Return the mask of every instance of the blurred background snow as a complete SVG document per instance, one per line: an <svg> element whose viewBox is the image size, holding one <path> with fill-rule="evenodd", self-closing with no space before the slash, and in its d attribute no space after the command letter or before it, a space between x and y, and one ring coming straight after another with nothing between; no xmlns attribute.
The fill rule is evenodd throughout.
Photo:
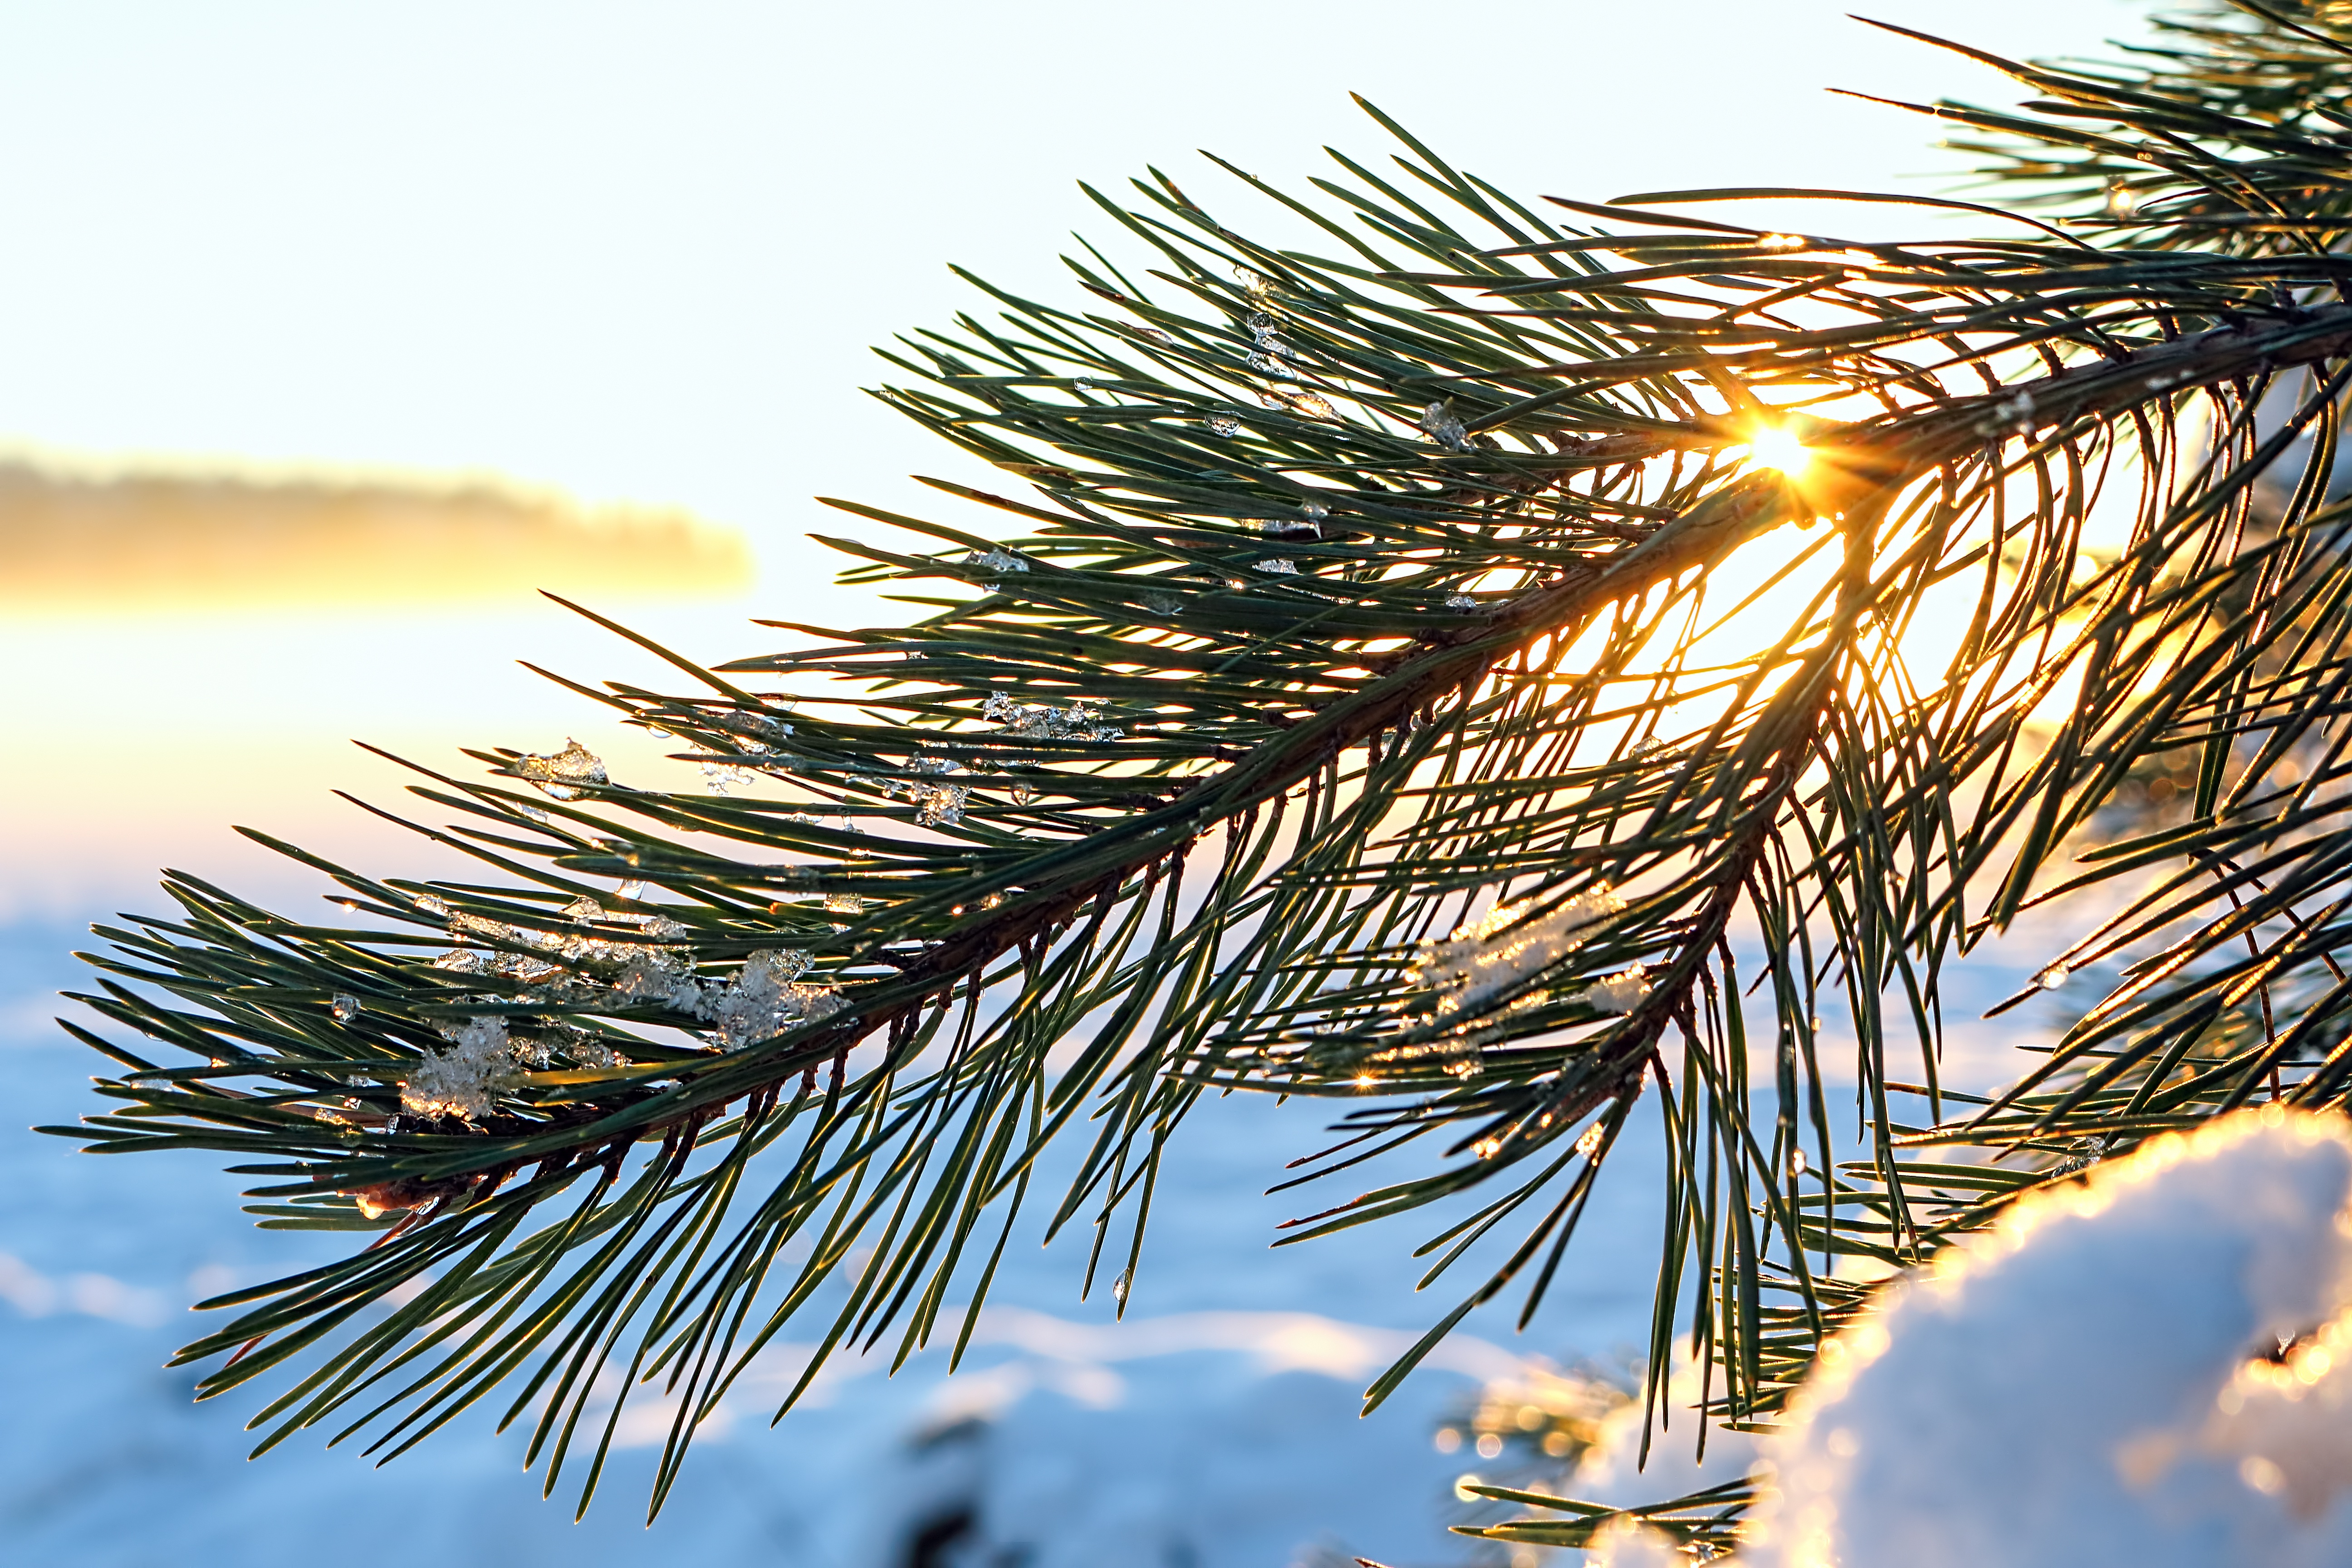
<svg viewBox="0 0 2352 1568"><path fill-rule="evenodd" d="M1216 210L1265 218L1189 151L1204 144L1280 183L1301 184L1326 142L1380 156L1350 88L1507 189L1581 195L1738 182L1878 187L1953 168L1922 121L1820 90L2014 98L1990 72L1845 20L1842 3L1684 4L1664 40L1654 8L1507 0L1472 11L1365 0L1231 10L1088 5L541 5L37 4L0 4L0 152L13 224L0 268L0 1541L25 1563L788 1562L817 1568L986 1562L1276 1568L1361 1553L1402 1565L1470 1561L1451 1484L1473 1459L1432 1439L1493 1378L1621 1352L1642 1338L1654 1243L1644 1144L1618 1155L1570 1273L1528 1336L1480 1317L1370 1422L1355 1416L1361 1386L1453 1299L1413 1295L1415 1227L1374 1227L1269 1254L1286 1202L1260 1195L1320 1129L1311 1109L1213 1102L1179 1141L1127 1323L1076 1298L1080 1247L1015 1247L962 1375L851 1363L773 1432L756 1380L703 1443L664 1520L638 1528L655 1431L643 1417L584 1525L520 1471L520 1445L463 1424L385 1469L303 1439L248 1465L242 1405L193 1407L188 1373L160 1370L198 1296L296 1268L335 1242L248 1228L229 1180L195 1160L134 1170L20 1130L83 1111L89 1062L48 1023L90 920L159 906L152 873L166 862L278 901L312 897L316 881L228 831L242 821L383 872L426 869L429 850L329 793L396 805L401 774L350 738L446 767L461 743L548 749L573 732L639 778L663 764L515 658L592 680L647 673L647 658L528 591L562 587L689 652L717 659L765 647L751 615L848 623L888 612L828 586L816 492L929 509L906 471L980 477L855 391L879 373L866 346L972 304L946 263L1055 298L1066 229L1109 230L1073 181L1108 187L1155 162ZM2109 0L1988 0L1967 9L1967 40L2015 52L2079 52L2138 26L2138 8ZM1948 1079L2003 1077L2014 1030L1961 1026ZM2030 932L1979 981L1987 995L2033 968ZM1958 26L1948 7L1908 0L1880 14L1926 28ZM1759 220L1833 231L1853 216L1784 213Z"/></svg>

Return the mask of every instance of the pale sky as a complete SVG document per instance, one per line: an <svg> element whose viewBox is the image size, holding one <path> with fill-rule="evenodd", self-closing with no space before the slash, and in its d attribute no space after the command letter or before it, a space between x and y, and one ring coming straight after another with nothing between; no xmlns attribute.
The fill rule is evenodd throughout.
<svg viewBox="0 0 2352 1568"><path fill-rule="evenodd" d="M2013 103L2027 94L1978 66L1847 19L1844 0L1432 4L1318 0L1249 6L1045 4L354 4L0 2L0 179L9 219L0 283L0 446L105 455L495 473L598 499L682 505L751 536L765 570L753 597L631 617L715 660L768 644L743 618L857 614L822 584L835 563L799 535L842 521L808 501L817 492L937 508L905 472L962 472L953 453L858 393L883 371L866 346L973 304L950 260L1024 292L1061 298L1068 230L1110 235L1075 182L1113 186L1155 162L1212 208L1254 224L1260 210L1194 154L1204 146L1287 185L1319 169L1325 142L1385 157L1385 137L1347 99L1360 89L1455 161L1526 196L1743 183L1886 188L1954 165L1926 119L1828 95L1827 87ZM0 912L68 909L156 863L234 861L227 817L301 830L324 818L327 783L386 783L342 742L353 733L413 744L446 762L458 742L551 746L601 720L512 668L526 655L593 679L637 668L606 639L520 595L511 609L409 617L201 616L0 627L0 731L26 761L0 773ZM2146 8L2122 0L1887 0L1876 15L2018 55L2081 52L2142 26ZM1880 230L1927 220L1873 208ZM149 749L121 761L127 724Z"/></svg>
<svg viewBox="0 0 2352 1568"><path fill-rule="evenodd" d="M1827 95L1837 85L1897 97L2021 95L1977 66L1847 19L1851 0L1759 0L1633 5L1590 0L1495 0L1475 6L1320 0L1247 5L646 3L19 3L0 5L0 154L11 240L0 252L0 437L79 448L494 470L597 496L685 504L766 537L799 524L811 490L849 489L921 461L929 442L855 393L879 372L865 346L969 303L947 262L1032 289L1056 287L1069 228L1106 233L1075 181L1113 185L1154 162L1222 209L1248 210L1194 154L1202 146L1287 182L1318 166L1325 142L1381 155L1385 139L1347 100L1359 89L1444 152L1515 191L1592 197L1699 183L1887 185L1945 163L1924 120ZM1876 14L2016 54L2074 50L2138 24L2145 8L2118 0L1890 0Z"/></svg>

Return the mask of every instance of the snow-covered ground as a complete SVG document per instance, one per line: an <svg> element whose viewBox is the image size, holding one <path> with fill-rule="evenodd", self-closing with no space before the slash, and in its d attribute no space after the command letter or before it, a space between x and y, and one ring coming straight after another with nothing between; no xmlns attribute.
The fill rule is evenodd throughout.
<svg viewBox="0 0 2352 1568"><path fill-rule="evenodd" d="M1612 1266L1653 1248L1648 1175L1632 1157L1594 1204L1585 1251L1535 1331L1508 1344L1508 1320L1474 1323L1370 1421L1358 1418L1360 1389L1454 1297L1411 1292L1419 1228L1373 1227L1269 1253L1273 1225L1295 1207L1260 1194L1320 1125L1311 1108L1242 1099L1207 1104L1178 1146L1125 1323L1113 1325L1106 1292L1076 1301L1083 1239L1013 1249L961 1373L950 1381L936 1350L888 1379L884 1357L843 1364L775 1430L766 1421L803 1352L780 1347L702 1441L672 1505L650 1531L641 1528L647 1472L666 1424L651 1410L623 1426L627 1448L583 1525L520 1470L520 1445L477 1424L446 1432L379 1472L359 1455L299 1439L250 1464L240 1418L257 1400L191 1404L192 1375L159 1365L194 1323L183 1309L199 1295L289 1268L346 1241L252 1229L236 1207L236 1184L203 1161L97 1158L22 1128L82 1113L92 1061L49 1026L47 991L81 982L65 951L88 941L60 923L1 927L0 1087L11 1126L0 1147L0 1536L7 1561L75 1565L342 1563L751 1563L877 1568L906 1562L926 1529L954 1562L1122 1563L1241 1568L1361 1554L1401 1564L1466 1562L1477 1550L1443 1527L1467 1515L1451 1490L1465 1464L1433 1447L1433 1430L1481 1381L1511 1373L1526 1355L1605 1354L1640 1340L1649 1269Z"/></svg>

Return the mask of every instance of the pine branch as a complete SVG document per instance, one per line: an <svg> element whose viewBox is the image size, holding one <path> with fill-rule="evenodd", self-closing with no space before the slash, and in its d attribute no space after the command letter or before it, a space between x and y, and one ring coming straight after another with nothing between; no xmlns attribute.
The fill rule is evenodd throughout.
<svg viewBox="0 0 2352 1568"><path fill-rule="evenodd" d="M1092 194L1150 266L1073 261L1087 312L982 288L997 312L898 341L885 402L1033 488L1027 500L940 482L960 521L832 503L885 534L829 541L918 618L839 632L772 622L789 647L713 668L593 616L666 660L687 690L570 683L740 795L633 787L583 749L474 752L488 781L416 770L441 826L383 814L479 861L487 880L380 880L263 838L338 881L345 917L298 921L175 874L179 916L109 928L93 1010L189 1060L86 1037L126 1068L75 1135L107 1152L200 1147L235 1154L264 1226L376 1231L351 1258L205 1304L241 1311L184 1351L209 1396L284 1368L262 1447L333 1417L395 1455L503 1384L551 1489L584 1442L583 1508L623 1406L588 1422L600 1370L676 1406L656 1508L704 1420L786 1324L828 1313L822 1347L913 1352L975 1310L1044 1158L1091 1126L1048 1226L1090 1226L1089 1287L1125 1220L1124 1310L1160 1158L1203 1093L1232 1089L1351 1103L1300 1183L1376 1166L1381 1185L1291 1224L1291 1241L1479 1194L1423 1251L1432 1281L1488 1243L1500 1259L1367 1397L1376 1405L1465 1314L1525 1279L1524 1326L1543 1300L1608 1153L1645 1094L1666 1127L1666 1215L1647 1400L1687 1330L1721 1419L1769 1420L1821 1339L1867 1299L1807 1256L1912 1263L2071 1160L2264 1096L2334 1105L2352 1088L2343 943L2352 520L2332 499L2336 431L2352 360L2333 103L2336 24L2305 14L2188 31L2201 50L2138 75L1999 64L2058 102L2018 115L1955 110L2037 216L2000 239L1904 244L1770 233L1659 210L1754 192L1523 205L1400 137L1394 174L1342 158L1325 208L1229 171L1342 245L1339 258L1254 245L1156 174L1129 207ZM2103 895L2143 876L2046 973L2133 965L2009 1094L1971 1100L1937 1081L1945 965L2043 900ZM1817 1049L1822 991L1842 992L1860 1038L1860 1139L1841 1162ZM2161 780L2182 800L2066 873L2051 869ZM1948 599L1963 613L1939 668L1917 668L1913 630ZM2110 510L2130 516L2120 548L2091 552L2084 530Z"/></svg>

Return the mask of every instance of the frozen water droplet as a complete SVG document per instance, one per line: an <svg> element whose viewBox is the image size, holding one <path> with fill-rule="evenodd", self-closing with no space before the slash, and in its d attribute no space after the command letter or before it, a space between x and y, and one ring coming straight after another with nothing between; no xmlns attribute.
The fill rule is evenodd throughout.
<svg viewBox="0 0 2352 1568"><path fill-rule="evenodd" d="M1441 445L1456 453L1469 450L1465 423L1454 414L1450 398L1428 404L1418 426Z"/></svg>
<svg viewBox="0 0 2352 1568"><path fill-rule="evenodd" d="M1810 1167L1805 1151L1801 1146L1793 1149L1790 1164L1791 1171L1795 1175L1801 1176L1805 1174Z"/></svg>
<svg viewBox="0 0 2352 1568"><path fill-rule="evenodd" d="M861 915L865 909L865 901L859 895L845 892L826 894L824 903L824 912L852 915Z"/></svg>
<svg viewBox="0 0 2352 1568"><path fill-rule="evenodd" d="M437 919L446 920L451 912L448 905L436 895L425 894L417 896L413 901L415 909L420 912Z"/></svg>
<svg viewBox="0 0 2352 1568"><path fill-rule="evenodd" d="M1254 569L1264 574L1281 575L1297 575L1297 568L1295 563L1287 559L1271 558L1259 561L1254 563Z"/></svg>
<svg viewBox="0 0 2352 1568"><path fill-rule="evenodd" d="M1073 379L1073 385L1076 390L1082 392L1091 392L1097 387L1094 381L1087 377L1078 377Z"/></svg>
<svg viewBox="0 0 2352 1568"><path fill-rule="evenodd" d="M620 899L634 901L643 900L647 890L647 885L643 879L630 879L621 883L616 889L615 896Z"/></svg>
<svg viewBox="0 0 2352 1568"><path fill-rule="evenodd" d="M573 900L563 907L562 912L576 923L589 924L605 918L605 912L600 903L593 898L583 895Z"/></svg>
<svg viewBox="0 0 2352 1568"><path fill-rule="evenodd" d="M347 994L338 994L333 996L331 1005L331 1014L336 1022L349 1022L362 1011L362 1005L358 998Z"/></svg>
<svg viewBox="0 0 2352 1568"><path fill-rule="evenodd" d="M1478 601L1475 596L1467 593L1457 592L1449 595L1444 602L1448 608L1464 611L1474 610L1478 607Z"/></svg>
<svg viewBox="0 0 2352 1568"><path fill-rule="evenodd" d="M1122 1307L1126 1304L1130 1292L1132 1280L1132 1268L1122 1270L1112 1284L1112 1294L1116 1303Z"/></svg>
<svg viewBox="0 0 2352 1568"><path fill-rule="evenodd" d="M2058 963L2048 966L2036 976L2036 983L2042 989L2053 991L2063 985L2070 976L2071 972L2065 963Z"/></svg>
<svg viewBox="0 0 2352 1568"><path fill-rule="evenodd" d="M1329 516L1329 509L1327 504L1317 500L1308 500L1301 508L1302 512L1307 519L1319 522Z"/></svg>
<svg viewBox="0 0 2352 1568"><path fill-rule="evenodd" d="M1205 426L1212 434L1223 438L1231 438L1238 435L1241 429L1240 422L1232 416L1222 415L1213 415L1206 417L1203 422Z"/></svg>

